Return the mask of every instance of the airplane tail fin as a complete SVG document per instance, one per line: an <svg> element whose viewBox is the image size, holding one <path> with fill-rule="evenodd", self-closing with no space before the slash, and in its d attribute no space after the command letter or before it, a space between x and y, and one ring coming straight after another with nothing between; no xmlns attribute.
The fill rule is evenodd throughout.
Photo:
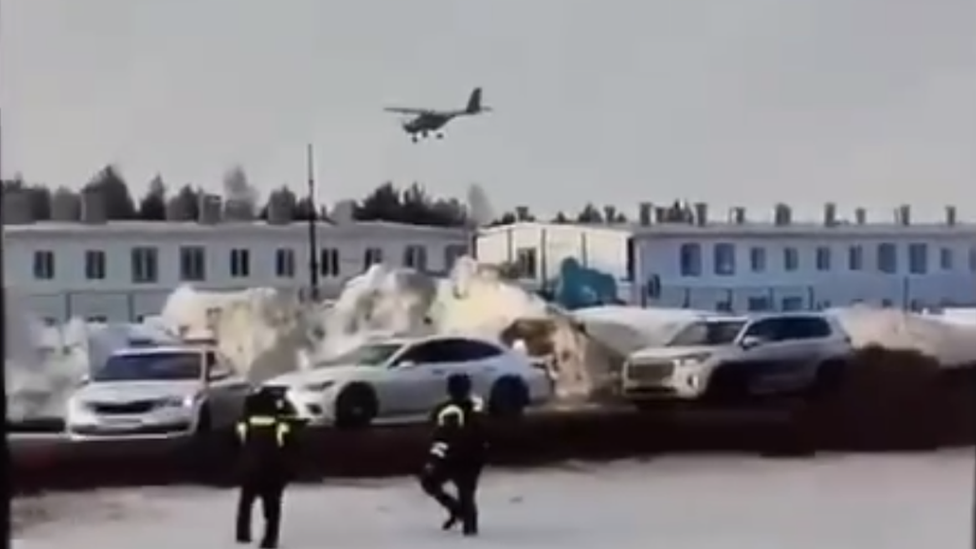
<svg viewBox="0 0 976 549"><path fill-rule="evenodd" d="M482 91L480 87L474 89L471 94L465 111L468 114L476 114L484 110L481 104Z"/></svg>

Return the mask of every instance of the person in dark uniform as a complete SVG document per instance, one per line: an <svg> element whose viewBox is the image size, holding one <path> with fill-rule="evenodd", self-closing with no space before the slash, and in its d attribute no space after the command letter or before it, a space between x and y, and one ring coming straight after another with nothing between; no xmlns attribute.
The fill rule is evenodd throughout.
<svg viewBox="0 0 976 549"><path fill-rule="evenodd" d="M427 461L420 477L422 489L448 511L448 516L442 527L446 531L461 521L464 535L473 536L478 534L478 513L476 497L481 472L484 465L487 444L481 415L483 407L481 399L471 393L471 379L465 374L452 374L447 381L448 399L434 408L431 414L434 431ZM457 491L456 498L445 492L444 485L448 482L453 483Z"/></svg>
<svg viewBox="0 0 976 549"><path fill-rule="evenodd" d="M289 478L291 426L284 414L284 407L279 396L267 389L260 389L248 396L245 403L244 416L237 424L237 431L241 444L240 470L241 478L236 520L236 538L239 543L249 543L251 539L251 526L252 512L255 502L260 499L265 522L264 534L259 547L266 549L274 549L278 543L283 494Z"/></svg>

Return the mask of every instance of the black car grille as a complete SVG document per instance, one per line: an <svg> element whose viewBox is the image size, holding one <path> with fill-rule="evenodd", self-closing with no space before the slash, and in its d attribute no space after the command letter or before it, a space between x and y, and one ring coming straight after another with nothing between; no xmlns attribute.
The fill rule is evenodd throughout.
<svg viewBox="0 0 976 549"><path fill-rule="evenodd" d="M157 401L153 400L143 400L141 401L134 401L122 403L92 403L90 406L93 411L99 414L111 415L136 414L147 413L157 406Z"/></svg>
<svg viewBox="0 0 976 549"><path fill-rule="evenodd" d="M662 382L669 378L673 375L675 367L672 362L657 362L653 363L642 363L630 364L627 368L626 374L628 379L641 382Z"/></svg>

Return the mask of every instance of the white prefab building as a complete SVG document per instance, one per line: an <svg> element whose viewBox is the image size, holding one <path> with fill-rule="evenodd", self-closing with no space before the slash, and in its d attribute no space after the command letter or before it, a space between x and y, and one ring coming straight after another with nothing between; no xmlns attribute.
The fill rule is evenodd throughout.
<svg viewBox="0 0 976 549"><path fill-rule="evenodd" d="M557 276L564 258L573 257L586 267L615 276L620 299L636 304L741 311L809 309L845 305L859 302L912 309L976 304L976 225L956 223L954 210L948 210L945 223L913 224L906 208L901 208L895 223L868 223L860 211L856 222L837 221L829 208L822 223L795 223L779 207L774 221L762 223L746 221L744 212L736 211L727 222L709 222L700 205L695 209L701 216L681 222L666 222L645 214L643 223L623 225L582 225L521 223L482 230L477 240L477 253L481 261L513 263L529 285L543 285Z"/></svg>
<svg viewBox="0 0 976 549"><path fill-rule="evenodd" d="M261 287L304 289L310 287L310 269L308 227L303 223L272 225L264 223L230 222L214 224L163 222L113 222L98 224L44 222L3 227L6 286L36 314L52 323L76 316L93 320L127 321L158 314L168 295L182 283L203 289L225 290ZM323 297L335 296L346 280L363 272L370 264L402 265L436 273L448 271L456 258L468 253L470 238L465 230L371 222L334 225L320 222L317 226L317 257L320 287Z"/></svg>

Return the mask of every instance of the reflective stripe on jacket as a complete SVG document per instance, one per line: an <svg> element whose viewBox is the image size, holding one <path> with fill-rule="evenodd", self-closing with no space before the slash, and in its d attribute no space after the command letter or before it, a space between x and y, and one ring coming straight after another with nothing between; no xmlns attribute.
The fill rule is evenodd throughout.
<svg viewBox="0 0 976 549"><path fill-rule="evenodd" d="M465 410L457 404L448 404L439 410L435 418L436 425L440 427L449 426L455 426L460 427L464 426L466 415ZM482 413L484 405L483 401L480 397L472 395L469 399L471 406L471 411L475 413Z"/></svg>
<svg viewBox="0 0 976 549"><path fill-rule="evenodd" d="M285 445L285 440L291 429L289 425L277 418L270 416L252 416L237 423L237 433L242 442L246 440L250 427L262 428L275 426L275 430L276 440L279 447Z"/></svg>

